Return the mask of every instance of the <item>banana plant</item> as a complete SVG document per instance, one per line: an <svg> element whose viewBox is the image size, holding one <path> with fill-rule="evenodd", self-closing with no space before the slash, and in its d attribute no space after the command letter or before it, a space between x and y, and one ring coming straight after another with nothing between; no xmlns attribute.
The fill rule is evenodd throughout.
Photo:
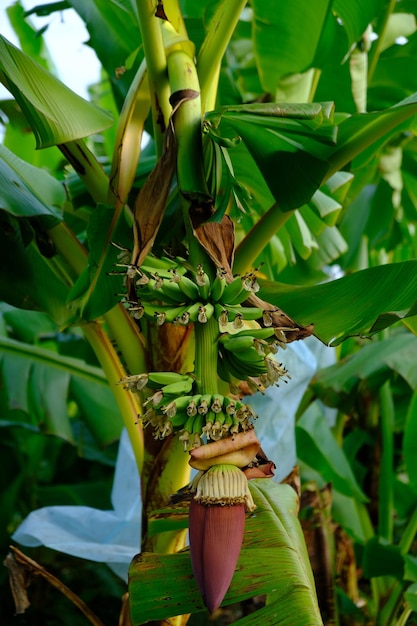
<svg viewBox="0 0 417 626"><path fill-rule="evenodd" d="M75 95L29 54L0 36L0 80L13 97L6 107L12 120L23 117L33 132L38 150L59 150L66 164L64 181L18 157L11 140L0 146L1 256L4 265L13 257L13 265L1 281L0 298L16 307L46 312L60 328L79 326L98 359L129 435L140 476L143 507L142 542L130 568L131 623L187 623L189 615L265 594L265 606L238 624L323 624L308 555L297 515L299 497L291 486L273 483L275 459L266 458L256 435L256 415L245 397L287 380L291 374L278 362L279 353L287 344L314 335L327 344L357 334L369 336L415 314L415 261L400 259L322 284L326 267L350 251L349 213L355 197L385 178L376 167L388 146L402 138L411 160L417 112L417 88L392 89L398 96L367 114L366 97L368 80L377 105L379 62L384 50L395 47L387 29L395 7L360 1L353 9L347 0L299 1L277 11L274 2L234 0L206 1L194 6L176 0L109 3L73 0L32 9L46 14L72 6L84 21L111 88L114 114ZM328 56L342 60L338 73L348 72L347 95L332 93ZM97 136L105 137L111 127L113 144L103 160ZM368 43L369 24L375 25L378 44ZM371 305L367 288L375 287ZM149 144L142 149L146 129ZM185 551L187 527L190 547ZM339 226L344 216L345 234Z"/></svg>

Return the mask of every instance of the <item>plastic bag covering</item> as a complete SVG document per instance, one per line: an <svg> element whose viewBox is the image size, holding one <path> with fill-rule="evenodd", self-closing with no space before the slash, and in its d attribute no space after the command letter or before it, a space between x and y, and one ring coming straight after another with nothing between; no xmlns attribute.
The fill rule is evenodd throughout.
<svg viewBox="0 0 417 626"><path fill-rule="evenodd" d="M11 538L21 545L32 547L43 545L61 552L93 561L106 563L117 575L126 580L130 560L140 551L141 520L140 482L127 433L123 431L120 443L111 498L114 509L110 512L83 506L50 506L34 511L26 518ZM278 387L269 388L264 395L259 394L245 399L260 417L256 422L256 430L264 451L277 465L275 480L280 481L291 471L296 462L294 426L296 410L310 380L318 368L333 363L335 359L333 349L328 348L313 337L304 341L289 344L286 350L280 350L275 358L286 366L291 376L287 384L282 381Z"/></svg>
<svg viewBox="0 0 417 626"><path fill-rule="evenodd" d="M121 435L111 498L113 510L105 511L83 506L49 506L33 511L18 528L12 537L14 541L25 546L33 547L43 545L64 553L98 562L105 562L117 575L126 580L129 563L135 554L140 551L141 531L141 517L140 482L133 453L126 430Z"/></svg>
<svg viewBox="0 0 417 626"><path fill-rule="evenodd" d="M301 400L310 380L317 370L335 362L335 355L334 350L326 346L313 337L311 337L301 342L295 342L288 345L286 350L279 350L275 356L276 360L285 366L291 378L285 383L283 378L278 385L267 388L264 395L260 394L245 397L244 401L250 404L259 418L255 423L256 432L264 452L276 465L274 480L280 482L291 472L296 463L295 426L295 415ZM327 416L330 421L334 420L333 411L329 411Z"/></svg>

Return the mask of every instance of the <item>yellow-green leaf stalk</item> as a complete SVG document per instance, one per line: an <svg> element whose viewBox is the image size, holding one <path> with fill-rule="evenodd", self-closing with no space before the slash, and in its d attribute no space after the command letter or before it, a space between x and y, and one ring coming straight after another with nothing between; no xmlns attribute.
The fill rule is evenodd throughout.
<svg viewBox="0 0 417 626"><path fill-rule="evenodd" d="M140 403L137 395L128 391L118 384L120 380L126 378L126 373L112 344L101 324L97 322L93 322L85 325L83 328L84 334L94 351L105 374L117 403L131 442L138 470L142 471L144 447L143 438L143 431L138 419L141 409Z"/></svg>
<svg viewBox="0 0 417 626"><path fill-rule="evenodd" d="M198 72L201 88L201 97L203 113L214 109L216 100L219 74L222 60L228 44L235 29L241 13L248 0L223 0L218 6L210 22L207 34L200 49L197 64Z"/></svg>
<svg viewBox="0 0 417 626"><path fill-rule="evenodd" d="M153 128L153 137L155 142L157 157L162 154L165 133L171 111L171 107L169 102L170 90L167 78L167 63L161 29L162 20L155 16L156 3L152 0L136 0L136 5L146 62L151 101Z"/></svg>
<svg viewBox="0 0 417 626"><path fill-rule="evenodd" d="M143 463L143 435L141 427L137 422L141 408L138 397L126 392L117 383L127 375L107 334L101 324L93 322L82 326L83 333L91 345L102 367L119 407L134 450L136 460L140 469ZM107 324L111 334L131 371L141 372L145 371L145 352L137 328L122 305L118 305L104 315L103 319ZM74 280L83 270L87 262L87 252L65 223L61 223L49 231L49 235L54 243L61 258L72 273Z"/></svg>
<svg viewBox="0 0 417 626"><path fill-rule="evenodd" d="M135 177L141 150L141 144L145 122L149 113L151 101L145 60L138 69L127 95L120 116L117 129L109 181L109 193L108 202L118 208L122 207L126 202Z"/></svg>
<svg viewBox="0 0 417 626"><path fill-rule="evenodd" d="M95 202L100 203L106 203L107 199L108 177L101 165L93 154L86 145L83 140L77 140L58 145L58 147L73 167L77 174L84 183Z"/></svg>

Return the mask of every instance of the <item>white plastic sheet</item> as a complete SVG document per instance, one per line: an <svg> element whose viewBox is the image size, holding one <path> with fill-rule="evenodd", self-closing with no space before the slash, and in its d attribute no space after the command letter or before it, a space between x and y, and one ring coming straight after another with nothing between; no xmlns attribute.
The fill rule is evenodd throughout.
<svg viewBox="0 0 417 626"><path fill-rule="evenodd" d="M22 545L32 547L43 545L61 552L98 562L105 562L117 575L126 580L128 567L132 557L140 551L141 517L140 482L131 445L126 431L123 431L120 442L111 497L113 510L105 511L83 506L50 506L33 511L16 530L11 539Z"/></svg>
<svg viewBox="0 0 417 626"><path fill-rule="evenodd" d="M120 442L111 499L114 508L110 511L104 511L84 506L52 506L33 511L22 523L11 538L19 544L32 547L43 545L61 552L98 562L105 562L117 575L126 580L130 561L140 550L141 518L140 483L132 449L126 432L124 430ZM279 387L269 388L264 395L259 394L245 399L260 417L256 424L256 431L266 455L277 464L275 479L279 481L288 474L296 463L296 452L294 430L295 413L308 384L317 369L334 362L334 352L312 337L304 341L289 344L285 351L280 350L276 357L288 368L291 378L286 385L283 381Z"/></svg>
<svg viewBox="0 0 417 626"><path fill-rule="evenodd" d="M246 403L250 404L259 418L255 423L256 432L266 455L277 465L274 479L279 482L288 475L296 464L295 423L295 415L300 402L310 380L319 367L323 367L334 362L334 351L322 344L316 338L312 337L303 341L290 343L285 350L279 350L275 358L286 367L291 377L286 384L283 380L276 386L266 389L265 395L259 394L245 398Z"/></svg>

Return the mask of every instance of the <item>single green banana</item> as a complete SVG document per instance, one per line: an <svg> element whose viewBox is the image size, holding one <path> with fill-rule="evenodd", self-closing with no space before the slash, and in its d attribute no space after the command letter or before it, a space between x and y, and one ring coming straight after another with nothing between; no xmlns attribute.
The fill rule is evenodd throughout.
<svg viewBox="0 0 417 626"><path fill-rule="evenodd" d="M194 302L199 299L199 290L197 284L191 279L187 276L183 275L180 280L177 284L178 284L179 288L184 294L189 301Z"/></svg>
<svg viewBox="0 0 417 626"><path fill-rule="evenodd" d="M253 337L249 336L230 335L226 335L226 337L222 336L220 339L220 343L224 349L234 352L240 352L248 350L254 346L254 342Z"/></svg>
<svg viewBox="0 0 417 626"><path fill-rule="evenodd" d="M197 414L194 419L192 426L192 431L190 431L194 434L202 435L204 431L203 430L205 423L205 416L200 414Z"/></svg>
<svg viewBox="0 0 417 626"><path fill-rule="evenodd" d="M228 313L224 306L217 303L215 305L215 316L218 321L221 328L223 328L227 327L229 321L228 317Z"/></svg>
<svg viewBox="0 0 417 626"><path fill-rule="evenodd" d="M198 407L198 413L205 416L210 409L212 401L212 395L210 394L202 394L199 400Z"/></svg>
<svg viewBox="0 0 417 626"><path fill-rule="evenodd" d="M221 426L221 437L225 437L229 435L231 427L233 426L234 420L233 416L231 416L227 414L225 414L225 418Z"/></svg>
<svg viewBox="0 0 417 626"><path fill-rule="evenodd" d="M220 379L228 383L230 383L232 380L229 370L227 369L227 365L225 362L223 355L219 353L217 361L217 373Z"/></svg>
<svg viewBox="0 0 417 626"><path fill-rule="evenodd" d="M166 385L161 388L162 394L163 392L164 397L169 396L180 396L189 394L190 391L192 391L193 383L194 383L193 379L189 377L187 380L177 382Z"/></svg>
<svg viewBox="0 0 417 626"><path fill-rule="evenodd" d="M195 415L190 415L184 423L183 429L178 438L183 443L184 447L184 452L187 452L188 448L190 444L190 438L193 431L193 427L194 421L197 416Z"/></svg>
<svg viewBox="0 0 417 626"><path fill-rule="evenodd" d="M211 411L214 413L219 413L223 410L224 396L220 394L214 394L212 395L211 404Z"/></svg>
<svg viewBox="0 0 417 626"><path fill-rule="evenodd" d="M226 271L222 268L217 268L216 275L212 283L211 288L210 297L211 301L215 303L220 301L222 299L225 288L227 284L226 277Z"/></svg>
<svg viewBox="0 0 417 626"><path fill-rule="evenodd" d="M232 336L239 337L250 336L254 338L261 339L267 339L275 336L274 328L268 327L270 328L248 328L240 331Z"/></svg>
<svg viewBox="0 0 417 626"><path fill-rule="evenodd" d="M225 396L224 399L224 409L227 414L232 416L236 413L237 407L238 404L242 404L238 402L238 401L227 396Z"/></svg>
<svg viewBox="0 0 417 626"><path fill-rule="evenodd" d="M237 316L241 316L241 319L250 321L254 320L263 319L264 310L258 307L248 307L236 305L232 306L225 305L225 309L227 310L228 314L229 321L234 321Z"/></svg>
<svg viewBox="0 0 417 626"><path fill-rule="evenodd" d="M186 408L186 412L188 416L194 416L197 414L198 410L198 405L200 401L201 397L201 394L197 395L195 395L191 397Z"/></svg>
<svg viewBox="0 0 417 626"><path fill-rule="evenodd" d="M208 411L205 416L205 424L202 429L204 434L206 435L208 440L211 439L211 430L216 417L216 415L212 411Z"/></svg>
<svg viewBox="0 0 417 626"><path fill-rule="evenodd" d="M203 301L207 301L210 295L211 288L210 279L208 275L204 270L203 265L198 265L196 275L196 283L198 287L199 296Z"/></svg>
<svg viewBox="0 0 417 626"><path fill-rule="evenodd" d="M180 396L172 400L165 405L161 407L161 412L170 417L175 415L179 412L183 412L183 413L187 414L187 408L193 397L194 396Z"/></svg>
<svg viewBox="0 0 417 626"><path fill-rule="evenodd" d="M186 374L180 374L176 372L150 372L147 374L148 378L147 386L152 388L156 388L173 383L178 382L186 381L190 379L190 376Z"/></svg>
<svg viewBox="0 0 417 626"><path fill-rule="evenodd" d="M179 306L157 305L145 303L144 306L145 312L145 316L151 319L155 319L157 324L161 325L166 322L171 323L175 322L187 309L187 306Z"/></svg>
<svg viewBox="0 0 417 626"><path fill-rule="evenodd" d="M191 322L197 322L202 309L204 309L204 306L202 302L198 301L192 304L192 305L188 307L187 311L189 315L189 318Z"/></svg>
<svg viewBox="0 0 417 626"><path fill-rule="evenodd" d="M178 283L173 282L170 280L164 280L162 285L160 288L161 299L166 300L168 299L177 303L187 304L187 299L183 292L179 287Z"/></svg>
<svg viewBox="0 0 417 626"><path fill-rule="evenodd" d="M249 292L245 288L244 283L241 276L237 274L225 287L222 295L220 301L222 304L230 306L240 304L246 300L249 296Z"/></svg>
<svg viewBox="0 0 417 626"><path fill-rule="evenodd" d="M186 413L183 411L179 411L171 418L169 418L171 422L174 429L178 429L183 428L184 425L188 417Z"/></svg>
<svg viewBox="0 0 417 626"><path fill-rule="evenodd" d="M207 323L207 322L213 315L214 311L214 307L211 302L207 302L203 305L199 309L197 320L200 323Z"/></svg>
<svg viewBox="0 0 417 626"><path fill-rule="evenodd" d="M148 254L145 258L140 268L152 273L157 272L165 271L169 271L173 269L178 267L178 262L167 257L157 257L153 255Z"/></svg>
<svg viewBox="0 0 417 626"><path fill-rule="evenodd" d="M211 433L210 435L211 439L216 440L220 439L222 435L222 429L224 422L225 424L226 417L228 418L229 416L223 412L219 412L221 413L216 414L216 418L211 429Z"/></svg>

